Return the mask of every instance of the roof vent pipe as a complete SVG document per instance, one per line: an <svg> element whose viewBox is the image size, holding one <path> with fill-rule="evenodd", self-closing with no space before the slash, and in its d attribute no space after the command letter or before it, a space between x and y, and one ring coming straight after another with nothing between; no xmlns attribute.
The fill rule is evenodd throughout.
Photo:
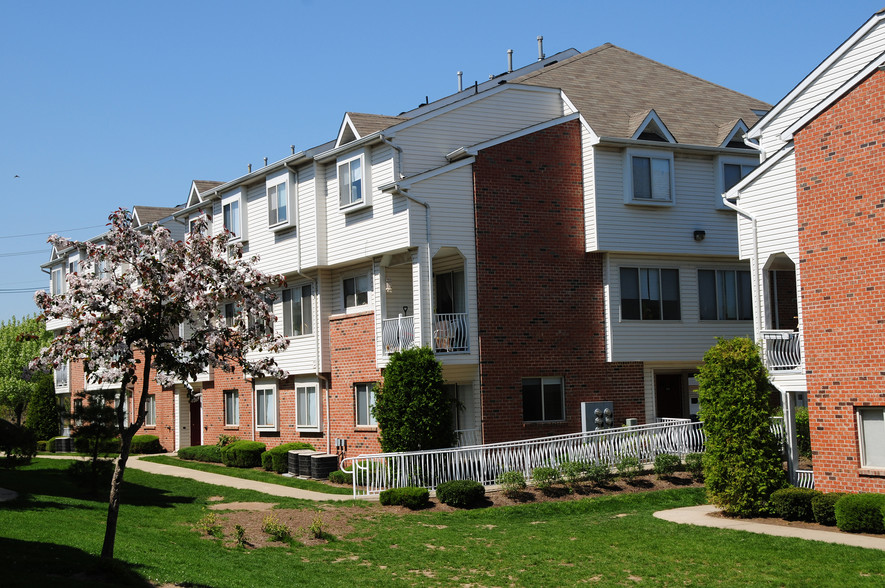
<svg viewBox="0 0 885 588"><path fill-rule="evenodd" d="M538 61L541 61L545 59L545 57L543 49L543 36L537 36L538 50Z"/></svg>
<svg viewBox="0 0 885 588"><path fill-rule="evenodd" d="M457 72L458 86L458 92L461 92L463 89L463 74L462 70Z"/></svg>
<svg viewBox="0 0 885 588"><path fill-rule="evenodd" d="M512 73L513 71L513 52L512 48L507 50L508 58L508 73Z"/></svg>
<svg viewBox="0 0 885 588"><path fill-rule="evenodd" d="M251 173L252 169L252 165L250 162L247 166L248 172L246 173Z"/></svg>
<svg viewBox="0 0 885 588"><path fill-rule="evenodd" d="M295 153L295 147L294 145L290 145L291 153L293 156Z"/></svg>
<svg viewBox="0 0 885 588"><path fill-rule="evenodd" d="M267 166L268 158L266 157L263 158L264 162L264 167L266 167Z"/></svg>

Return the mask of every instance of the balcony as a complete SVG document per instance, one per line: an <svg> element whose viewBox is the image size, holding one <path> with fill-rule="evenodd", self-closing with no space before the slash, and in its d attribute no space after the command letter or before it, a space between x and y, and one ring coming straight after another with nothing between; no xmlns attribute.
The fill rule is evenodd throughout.
<svg viewBox="0 0 885 588"><path fill-rule="evenodd" d="M801 362L801 355L800 336L799 332L791 330L762 330L763 354L766 366L771 371L791 371L799 369Z"/></svg>
<svg viewBox="0 0 885 588"><path fill-rule="evenodd" d="M446 313L444 314L435 314L433 320L433 347L435 352L464 352L469 351L469 325L467 313Z"/></svg>
<svg viewBox="0 0 885 588"><path fill-rule="evenodd" d="M415 343L414 336L414 317L400 315L396 318L382 320L382 344L385 355L387 355L413 347Z"/></svg>

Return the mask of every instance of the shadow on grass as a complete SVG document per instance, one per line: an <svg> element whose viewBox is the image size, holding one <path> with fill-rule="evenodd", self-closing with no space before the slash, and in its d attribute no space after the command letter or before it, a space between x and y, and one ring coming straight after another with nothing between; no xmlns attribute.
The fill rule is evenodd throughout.
<svg viewBox="0 0 885 588"><path fill-rule="evenodd" d="M153 587L152 583L143 578L133 567L117 560L105 560L76 548L55 544L0 538L0 569L5 570L2 584L4 588L23 587L32 588L42 586L89 587L109 587L114 586Z"/></svg>
<svg viewBox="0 0 885 588"><path fill-rule="evenodd" d="M3 504L2 508L17 510L44 508L90 508L85 505L75 505L43 499L35 500L35 495L88 501L106 504L109 496L110 478L101 479L97 486L98 490L94 492L77 484L65 466L68 462L58 462L50 468L46 468L44 462L37 467L21 468L14 471L0 470L0 487L13 490L21 494L17 499ZM170 508L177 504L193 503L195 499L191 497L174 495L163 489L132 483L124 480L122 489L123 501L130 505Z"/></svg>

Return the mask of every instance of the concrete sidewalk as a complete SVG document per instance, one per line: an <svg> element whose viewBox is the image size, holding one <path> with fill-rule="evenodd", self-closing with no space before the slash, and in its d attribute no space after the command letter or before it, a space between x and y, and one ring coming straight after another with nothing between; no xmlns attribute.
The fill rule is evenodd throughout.
<svg viewBox="0 0 885 588"><path fill-rule="evenodd" d="M191 479L204 483L241 489L252 490L274 496L319 501L345 501L354 499L352 495L330 494L300 489L276 484L261 482L186 468L150 462L140 460L142 456L130 455L126 467L151 473ZM58 456L40 455L39 458L58 459L78 459L74 456Z"/></svg>
<svg viewBox="0 0 885 588"><path fill-rule="evenodd" d="M676 523L745 531L755 533L786 537L791 537L881 550L885 550L885 538L874 537L844 533L761 523L738 519L708 516L719 510L713 505L702 505L655 512L654 517Z"/></svg>

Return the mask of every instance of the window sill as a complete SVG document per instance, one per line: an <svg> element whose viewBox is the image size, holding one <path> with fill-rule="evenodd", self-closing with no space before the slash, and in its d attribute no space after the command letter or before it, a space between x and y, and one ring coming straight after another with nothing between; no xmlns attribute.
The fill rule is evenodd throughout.
<svg viewBox="0 0 885 588"><path fill-rule="evenodd" d="M310 427L302 426L296 426L296 432L305 433L322 433L322 428L318 426L308 426Z"/></svg>
<svg viewBox="0 0 885 588"><path fill-rule="evenodd" d="M675 203L671 200L663 201L665 200L641 199L628 199L624 204L631 206L658 207L672 207Z"/></svg>
<svg viewBox="0 0 885 588"><path fill-rule="evenodd" d="M360 201L349 204L344 206L340 206L339 210L345 214L368 208L372 205L364 199Z"/></svg>
<svg viewBox="0 0 885 588"><path fill-rule="evenodd" d="M544 425L559 424L563 424L566 422L564 418L561 420L552 420L530 421L523 421L523 425Z"/></svg>
<svg viewBox="0 0 885 588"><path fill-rule="evenodd" d="M876 477L885 477L885 468L877 467L861 467L858 471L859 476Z"/></svg>
<svg viewBox="0 0 885 588"><path fill-rule="evenodd" d="M288 221L283 222L268 226L268 230L272 232L279 232L287 230L294 229L296 226Z"/></svg>
<svg viewBox="0 0 885 588"><path fill-rule="evenodd" d="M265 426L257 426L255 430L259 433L275 433L279 431L279 428L275 426L271 427Z"/></svg>
<svg viewBox="0 0 885 588"><path fill-rule="evenodd" d="M356 425L355 431L360 432L377 432L378 430L377 425Z"/></svg>
<svg viewBox="0 0 885 588"><path fill-rule="evenodd" d="M238 431L239 429L239 425L226 425L228 424L224 425L224 430L229 430Z"/></svg>

